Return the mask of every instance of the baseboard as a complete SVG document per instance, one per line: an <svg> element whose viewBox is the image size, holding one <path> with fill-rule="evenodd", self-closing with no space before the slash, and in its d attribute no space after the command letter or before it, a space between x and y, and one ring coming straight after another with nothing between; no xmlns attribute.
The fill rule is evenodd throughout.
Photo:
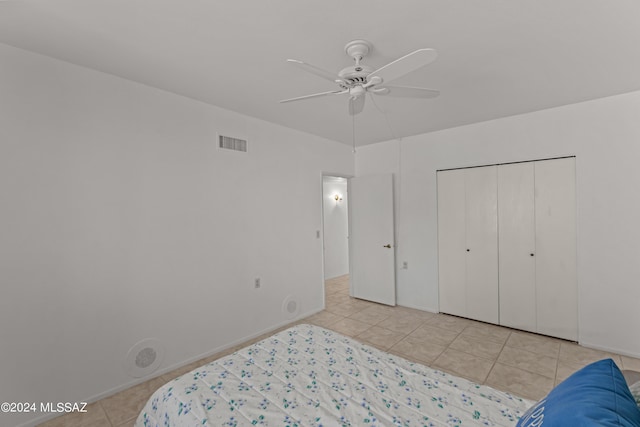
<svg viewBox="0 0 640 427"><path fill-rule="evenodd" d="M617 354L624 356L633 358L640 359L640 354L636 354L623 350L605 346L589 343L590 342L579 341L579 345L586 348L597 350L604 351Z"/></svg>
<svg viewBox="0 0 640 427"><path fill-rule="evenodd" d="M76 400L78 402L94 403L95 402L111 396L135 386L146 382L197 361L214 355L256 338L262 335L272 332L289 324L295 323L303 319L323 311L323 308L308 311L291 320L282 321L270 327L261 330L255 333L238 339L226 344L196 356L189 358L184 361L174 364L158 370L151 375L131 381L119 386L93 396L89 398ZM40 416L24 423L13 426L15 427L34 427L42 423L63 415L63 414L52 413Z"/></svg>

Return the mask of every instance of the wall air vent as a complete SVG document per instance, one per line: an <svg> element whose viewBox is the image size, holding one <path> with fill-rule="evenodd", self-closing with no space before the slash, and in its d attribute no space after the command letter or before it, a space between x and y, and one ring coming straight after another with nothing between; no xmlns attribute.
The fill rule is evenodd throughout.
<svg viewBox="0 0 640 427"><path fill-rule="evenodd" d="M247 152L247 140L240 139L222 135L218 135L219 143L219 148L243 152Z"/></svg>

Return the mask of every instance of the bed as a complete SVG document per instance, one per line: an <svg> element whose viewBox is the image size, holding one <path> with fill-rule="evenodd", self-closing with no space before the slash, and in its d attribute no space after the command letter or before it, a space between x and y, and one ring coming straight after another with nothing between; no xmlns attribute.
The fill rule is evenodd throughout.
<svg viewBox="0 0 640 427"><path fill-rule="evenodd" d="M313 325L301 324L288 329L172 380L153 394L137 418L136 427L225 426L454 426L513 426L535 402L524 399L391 355L334 332Z"/></svg>

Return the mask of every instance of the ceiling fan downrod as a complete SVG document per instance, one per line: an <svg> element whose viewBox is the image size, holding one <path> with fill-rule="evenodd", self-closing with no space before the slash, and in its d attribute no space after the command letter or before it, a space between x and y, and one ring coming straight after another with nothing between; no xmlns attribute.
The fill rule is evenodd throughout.
<svg viewBox="0 0 640 427"><path fill-rule="evenodd" d="M368 41L359 39L351 41L345 45L345 53L349 56L353 58L355 62L356 71L361 71L360 66L360 61L373 49L372 45Z"/></svg>

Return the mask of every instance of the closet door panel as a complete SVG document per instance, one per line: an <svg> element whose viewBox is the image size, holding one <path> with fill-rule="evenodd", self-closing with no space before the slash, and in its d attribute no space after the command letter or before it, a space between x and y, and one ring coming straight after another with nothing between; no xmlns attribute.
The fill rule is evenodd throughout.
<svg viewBox="0 0 640 427"><path fill-rule="evenodd" d="M537 316L538 332L571 340L577 340L577 287L576 264L576 241L575 158L567 158L535 162L536 249Z"/></svg>
<svg viewBox="0 0 640 427"><path fill-rule="evenodd" d="M439 269L439 308L441 312L462 316L466 316L465 232L465 188L464 171L460 170L437 172L438 225Z"/></svg>
<svg viewBox="0 0 640 427"><path fill-rule="evenodd" d="M534 209L534 162L500 165L498 171L498 212L499 246L499 278L500 324L519 329L536 332L535 222Z"/></svg>
<svg viewBox="0 0 640 427"><path fill-rule="evenodd" d="M497 166L465 169L466 227L466 279L467 317L491 323L499 323L498 292L498 246L497 223Z"/></svg>

